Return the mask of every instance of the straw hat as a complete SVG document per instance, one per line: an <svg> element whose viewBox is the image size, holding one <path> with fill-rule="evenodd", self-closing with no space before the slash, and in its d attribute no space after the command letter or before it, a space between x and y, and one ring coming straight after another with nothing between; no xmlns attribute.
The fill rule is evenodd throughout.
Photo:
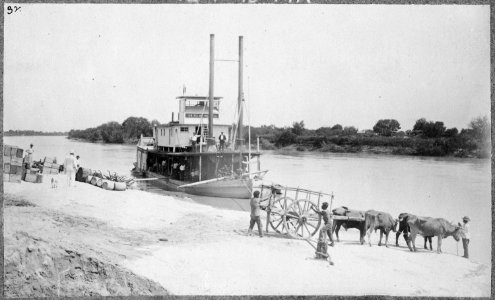
<svg viewBox="0 0 495 300"><path fill-rule="evenodd" d="M75 151L72 149L70 150L70 154L74 154Z"/></svg>
<svg viewBox="0 0 495 300"><path fill-rule="evenodd" d="M469 223L470 219L468 216L464 216L463 219L463 221L468 221Z"/></svg>

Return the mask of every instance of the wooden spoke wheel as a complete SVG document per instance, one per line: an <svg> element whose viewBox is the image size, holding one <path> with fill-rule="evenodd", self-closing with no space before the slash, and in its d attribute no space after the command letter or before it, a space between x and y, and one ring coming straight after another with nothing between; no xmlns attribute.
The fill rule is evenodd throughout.
<svg viewBox="0 0 495 300"><path fill-rule="evenodd" d="M287 197L281 197L272 201L272 205L270 209L270 220L269 222L272 229L278 233L287 233L287 230L285 228L285 217L288 207L295 201L291 198Z"/></svg>
<svg viewBox="0 0 495 300"><path fill-rule="evenodd" d="M316 212L318 209L316 205L310 201L305 199L303 200L298 200L291 203L287 208L287 213L283 219L284 223L284 228L289 235L294 238L303 239L309 239L317 233L320 226L322 217L318 214Z"/></svg>

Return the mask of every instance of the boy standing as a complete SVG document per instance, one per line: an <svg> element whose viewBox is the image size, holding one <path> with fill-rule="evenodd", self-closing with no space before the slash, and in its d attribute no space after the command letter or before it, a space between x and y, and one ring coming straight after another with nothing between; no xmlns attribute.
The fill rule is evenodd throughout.
<svg viewBox="0 0 495 300"><path fill-rule="evenodd" d="M253 196L250 201L251 210L250 219L250 224L248 232L248 235L252 235L252 231L255 223L257 224L260 238L263 237L261 220L260 217L260 197L259 199L260 192L256 190L253 194Z"/></svg>
<svg viewBox="0 0 495 300"><path fill-rule="evenodd" d="M464 253L463 257L465 258L469 258L469 253L468 249L470 238L469 230L469 226L468 221L469 223L470 219L468 216L464 216L463 221L463 225L462 223L461 227L464 231L465 235L466 236L462 238Z"/></svg>

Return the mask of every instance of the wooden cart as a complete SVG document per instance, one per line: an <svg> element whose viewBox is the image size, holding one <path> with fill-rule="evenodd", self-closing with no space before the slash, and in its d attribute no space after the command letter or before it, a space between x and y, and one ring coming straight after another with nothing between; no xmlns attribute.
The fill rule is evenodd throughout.
<svg viewBox="0 0 495 300"><path fill-rule="evenodd" d="M262 205L266 206L267 219L266 230L268 232L270 226L276 233L287 234L293 238L304 239L309 239L317 233L322 222L322 216L318 213L320 210L320 203L329 202L330 211L333 200L333 194L329 194L298 188L285 187L278 185L261 185L261 197Z"/></svg>

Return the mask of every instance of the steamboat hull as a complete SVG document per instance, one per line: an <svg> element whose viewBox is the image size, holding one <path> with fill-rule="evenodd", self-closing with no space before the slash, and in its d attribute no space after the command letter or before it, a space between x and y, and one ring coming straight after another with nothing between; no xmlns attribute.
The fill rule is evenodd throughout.
<svg viewBox="0 0 495 300"><path fill-rule="evenodd" d="M179 186L192 183L189 182L172 179L156 173L148 171L149 172L145 172L146 177L155 178L159 178L153 183L156 183L166 190L184 192L188 194L202 196L221 198L226 198L249 199L251 195L252 185L253 187L252 180L246 179L227 179L181 188Z"/></svg>

